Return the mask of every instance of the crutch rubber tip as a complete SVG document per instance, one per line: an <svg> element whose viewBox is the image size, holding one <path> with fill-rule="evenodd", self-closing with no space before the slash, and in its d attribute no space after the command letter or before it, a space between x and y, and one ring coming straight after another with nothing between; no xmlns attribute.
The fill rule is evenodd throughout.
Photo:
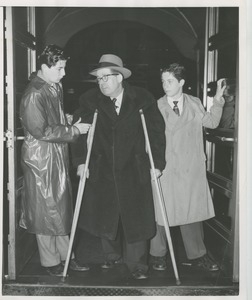
<svg viewBox="0 0 252 300"><path fill-rule="evenodd" d="M62 282L65 282L66 278L66 276L63 276L61 279Z"/></svg>
<svg viewBox="0 0 252 300"><path fill-rule="evenodd" d="M178 279L176 279L176 285L181 285L181 281Z"/></svg>

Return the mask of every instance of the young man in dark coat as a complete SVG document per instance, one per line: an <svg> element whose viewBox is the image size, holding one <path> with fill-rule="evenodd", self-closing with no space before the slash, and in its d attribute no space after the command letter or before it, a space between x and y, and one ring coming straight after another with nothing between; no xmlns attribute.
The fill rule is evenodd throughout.
<svg viewBox="0 0 252 300"><path fill-rule="evenodd" d="M98 68L89 73L97 77L98 88L93 89L85 93L80 100L80 107L74 115L74 119L81 117L84 122L92 122L95 109L99 111L95 130L92 150L89 167L89 177L86 184L78 226L94 235L101 237L105 261L101 268L111 268L119 261L126 263L134 278L139 279L147 278L148 240L155 235L155 223L153 201L151 186L150 165L145 143L144 133L139 112L141 108L145 116L156 170L154 176L160 176L165 166L165 145L164 122L153 97L148 91L142 88L130 86L123 80L131 76L131 71L123 67L123 62L117 55L105 54L100 59ZM71 145L74 165L78 168L76 174L80 175L84 167L87 149L86 138L80 137L76 144ZM120 245L122 237L125 251L122 252Z"/></svg>
<svg viewBox="0 0 252 300"><path fill-rule="evenodd" d="M20 108L20 116L25 136L22 147L21 162L24 181L22 193L20 226L24 228L29 232L36 234L41 264L51 276L62 276L64 262L66 259L69 246L69 237L72 221L72 191L68 167L69 166L68 143L74 142L78 137L88 132L90 124L83 124L78 121L71 125L71 116L63 113L63 91L61 80L64 76L67 59L61 48L55 45L47 45L38 59L39 68L37 72L32 74L31 80L22 97ZM76 271L87 271L90 267L81 265L73 258L70 262L69 268Z"/></svg>

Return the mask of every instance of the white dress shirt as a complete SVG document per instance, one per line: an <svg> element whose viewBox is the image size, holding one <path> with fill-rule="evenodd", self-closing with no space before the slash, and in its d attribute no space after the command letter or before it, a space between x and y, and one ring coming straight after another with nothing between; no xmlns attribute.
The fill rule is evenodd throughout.
<svg viewBox="0 0 252 300"><path fill-rule="evenodd" d="M112 100L112 99L116 98L115 107L116 105L116 111L118 115L120 112L121 107L122 103L123 94L124 90L122 90L122 92L116 97L111 97L111 102Z"/></svg>

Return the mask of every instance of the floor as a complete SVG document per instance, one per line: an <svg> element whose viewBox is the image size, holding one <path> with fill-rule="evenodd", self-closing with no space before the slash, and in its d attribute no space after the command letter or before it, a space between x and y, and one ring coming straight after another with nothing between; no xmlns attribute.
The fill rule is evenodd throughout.
<svg viewBox="0 0 252 300"><path fill-rule="evenodd" d="M175 228L171 230L173 241L174 254L176 252L176 262L181 285L177 285L170 257L167 257L168 267L167 271L155 271L150 267L149 274L149 278L144 280L134 280L125 265L121 264L112 269L104 270L100 268L103 258L100 240L84 231L77 231L76 238L77 243L74 246L76 256L81 262L90 264L91 269L87 272L79 272L69 271L66 278L48 276L46 272L40 265L38 254L35 255L27 265L16 281L3 283L2 295L15 295L78 296L108 296L131 296L146 295L150 296L179 295L236 295L240 292L238 284L233 284L231 278L226 276L222 270L215 272L209 272L186 265L186 259L181 237L178 230ZM151 267L151 257L149 262Z"/></svg>

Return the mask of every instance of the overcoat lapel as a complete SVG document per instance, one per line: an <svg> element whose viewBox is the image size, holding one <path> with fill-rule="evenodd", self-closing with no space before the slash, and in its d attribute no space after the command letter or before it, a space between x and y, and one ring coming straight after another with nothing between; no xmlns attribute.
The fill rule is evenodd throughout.
<svg viewBox="0 0 252 300"><path fill-rule="evenodd" d="M124 92L123 96L122 103L119 115L115 112L112 101L111 101L110 97L107 97L101 94L99 95L99 99L98 104L100 109L114 122L115 122L115 126L119 125L122 120L126 118L136 109L137 109L136 104L134 100L134 96L133 94L128 92L128 89L125 89Z"/></svg>
<svg viewBox="0 0 252 300"><path fill-rule="evenodd" d="M107 116L109 118L115 122L118 117L118 116L114 109L113 104L110 98L111 97L107 97L101 94L99 94L99 98L98 103L99 109L101 109Z"/></svg>
<svg viewBox="0 0 252 300"><path fill-rule="evenodd" d="M168 103L166 96L162 97L161 101L160 102L160 109L167 124L169 129L174 132L178 130L179 130L185 126L195 118L195 113L190 104L188 100L187 95L184 95L183 100L184 101L182 114L178 117L173 111L171 107Z"/></svg>
<svg viewBox="0 0 252 300"><path fill-rule="evenodd" d="M122 103L121 109L119 114L118 117L117 121L119 122L126 118L136 109L136 105L134 100L132 96L133 95L128 95L124 90L124 93Z"/></svg>

